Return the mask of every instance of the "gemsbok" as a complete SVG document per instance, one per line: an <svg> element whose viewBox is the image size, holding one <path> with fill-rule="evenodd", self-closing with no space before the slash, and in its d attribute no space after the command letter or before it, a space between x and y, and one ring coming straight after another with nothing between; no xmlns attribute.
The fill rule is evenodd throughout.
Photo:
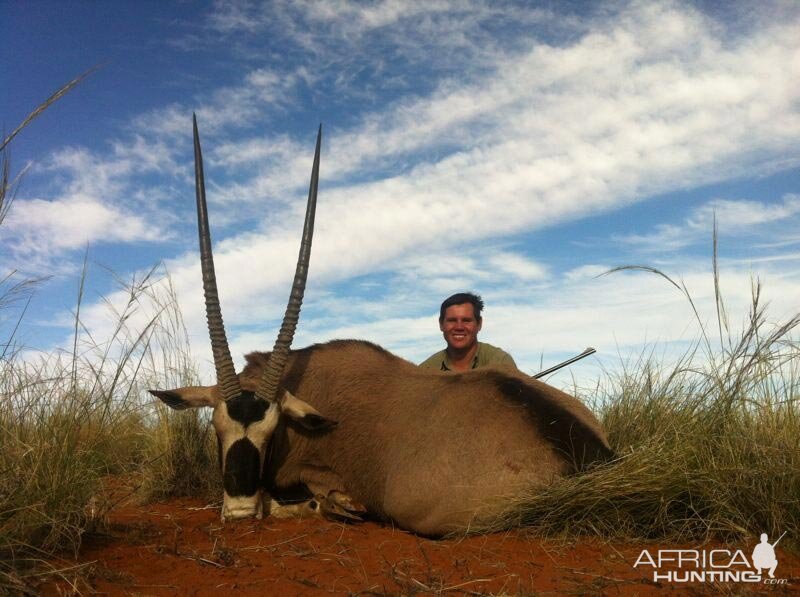
<svg viewBox="0 0 800 597"><path fill-rule="evenodd" d="M150 392L172 408L212 407L212 422L219 442L224 491L222 520L264 515L264 504L273 515L317 513L356 519L360 514L393 522L403 529L430 536L466 529L477 523L490 522L506 509L509 499L613 457L599 421L578 399L516 371L484 369L463 373L426 371L376 345L358 340L337 340L293 351L289 350L299 316L309 266L319 175L321 126L318 133L303 232L294 281L284 319L272 352L247 354L247 365L239 376L235 372L224 329L217 292L207 214L201 149L195 118L194 137L197 210L205 304L218 384ZM279 507L271 497L300 490L312 499L299 506Z"/></svg>

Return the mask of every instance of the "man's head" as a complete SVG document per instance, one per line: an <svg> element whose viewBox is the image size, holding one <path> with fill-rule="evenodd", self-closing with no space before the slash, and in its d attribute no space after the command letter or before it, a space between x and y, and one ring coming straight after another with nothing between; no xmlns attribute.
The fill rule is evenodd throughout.
<svg viewBox="0 0 800 597"><path fill-rule="evenodd" d="M439 320L440 324L444 322L447 309L452 306L467 304L471 304L473 308L473 316L478 323L482 323L482 312L484 305L482 298L478 295L471 293L456 293L443 301L440 308L440 315Z"/></svg>
<svg viewBox="0 0 800 597"><path fill-rule="evenodd" d="M470 293L458 293L446 299L441 305L439 322L440 327L449 349L459 351L467 351L477 344L477 335L482 326L482 316L483 302L480 296Z"/></svg>

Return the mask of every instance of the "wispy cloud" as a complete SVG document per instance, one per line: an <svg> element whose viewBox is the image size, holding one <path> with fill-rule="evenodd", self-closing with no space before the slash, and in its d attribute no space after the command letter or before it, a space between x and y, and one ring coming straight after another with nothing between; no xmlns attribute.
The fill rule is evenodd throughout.
<svg viewBox="0 0 800 597"><path fill-rule="evenodd" d="M173 172L176 167L168 152L161 145L149 145L138 135L127 143L113 142L111 152L102 156L80 147L65 147L56 151L45 161L34 166L29 174L52 177L52 181L42 189L43 196L19 196L3 225L3 239L8 248L2 259L2 264L7 267L33 273L69 272L74 268L71 259L63 257L93 244L160 242L172 238L166 224L173 220L171 214L160 211L150 194L143 196L130 188L136 177L149 172Z"/></svg>
<svg viewBox="0 0 800 597"><path fill-rule="evenodd" d="M92 243L124 243L162 240L165 233L134 213L107 205L93 196L76 194L62 200L29 199L17 201L4 224L5 239L12 250L20 268L29 272L53 271L57 264L52 262L53 257L65 251L83 248Z"/></svg>
<svg viewBox="0 0 800 597"><path fill-rule="evenodd" d="M680 224L658 224L650 234L634 234L617 237L617 241L649 251L669 251L683 248L707 239L715 221L721 232L726 235L734 234L740 237L742 234L755 235L763 231L763 225L781 223L800 214L800 196L793 194L786 194L781 203L767 203L755 201L716 199L692 210L691 214Z"/></svg>
<svg viewBox="0 0 800 597"><path fill-rule="evenodd" d="M232 130L249 129L256 123L272 119L279 120L296 100L297 90L312 84L315 79L303 65L296 65L286 71L279 71L266 67L245 70L237 84L213 87L184 103L174 103L144 113L134 118L131 125L131 130L172 146L186 144L187 132L187 122L191 114L196 113L205 135L215 135Z"/></svg>
<svg viewBox="0 0 800 597"><path fill-rule="evenodd" d="M737 171L763 172L795 146L800 123L796 108L798 88L787 84L797 67L793 58L800 32L796 24L777 24L748 36L731 40L719 38L713 22L699 13L665 6L634 5L607 24L567 46L536 44L514 54L493 56L494 63L477 78L468 77L462 82L446 80L424 96L411 96L391 102L386 108L366 114L354 128L332 131L325 168L328 181L423 164L442 169L450 164L479 173L481 183L474 188L477 193L511 190L539 195L550 188L568 183L585 197L583 211L668 190L719 180ZM272 147L287 147L286 138L264 137L224 145L226 156L236 155L239 165L269 154L273 159L261 165L258 176L237 186L237 196L262 200L265 188L285 189L290 182L284 174L298 172L296 147L276 153Z"/></svg>
<svg viewBox="0 0 800 597"><path fill-rule="evenodd" d="M424 3L401 0L383 0L367 4L348 0L338 0L322 3L305 0L297 1L280 0L276 2L254 2L250 1L218 2L208 16L208 30L225 36L230 42L244 45L256 38L258 33L268 32L292 46L301 48L315 57L320 66L335 67L340 88L355 92L350 84L354 78L366 71L385 74L390 81L395 70L386 55L405 65L424 62L428 68L461 67L470 63L478 69L485 59L507 45L514 46L515 35L497 36L496 31L509 27L529 28L538 24L546 24L551 31L574 30L580 20L571 14L559 14L514 2L487 3L468 0L434 0ZM361 48L373 48L372 52L356 54ZM418 73L415 77L426 77L425 73ZM432 54L432 50L439 50L440 54ZM350 63L354 68L342 68Z"/></svg>

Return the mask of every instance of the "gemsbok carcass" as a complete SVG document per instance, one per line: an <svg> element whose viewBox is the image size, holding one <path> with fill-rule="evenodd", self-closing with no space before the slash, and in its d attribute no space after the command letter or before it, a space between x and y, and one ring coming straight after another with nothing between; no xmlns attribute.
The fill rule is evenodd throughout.
<svg viewBox="0 0 800 597"><path fill-rule="evenodd" d="M321 128L318 133L304 227L293 287L282 326L272 352L247 354L247 366L237 377L226 340L216 286L205 196L201 149L195 118L194 127L196 190L201 260L208 323L217 377L217 385L150 392L173 408L210 407L219 444L224 488L222 520L263 515L264 503L277 515L285 514L269 496L300 489L314 497L294 511L322 511L334 516L357 518L359 514L390 521L407 530L432 536L465 529L477 523L490 522L507 508L508 499L613 456L599 422L578 399L518 372L489 369L460 373L425 371L377 346L364 341L338 340L293 351L289 350L299 316L309 264L319 175Z"/></svg>

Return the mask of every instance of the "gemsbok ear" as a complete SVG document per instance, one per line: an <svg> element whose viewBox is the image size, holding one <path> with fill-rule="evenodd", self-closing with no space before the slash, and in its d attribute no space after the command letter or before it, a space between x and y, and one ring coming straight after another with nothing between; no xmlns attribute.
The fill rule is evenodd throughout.
<svg viewBox="0 0 800 597"><path fill-rule="evenodd" d="M188 387L179 388L172 390L148 390L150 394L158 398L168 406L176 410L183 410L188 408L215 407L219 401L218 397L214 395L213 386L186 386Z"/></svg>
<svg viewBox="0 0 800 597"><path fill-rule="evenodd" d="M286 390L280 403L281 407L281 412L286 415L306 429L313 431L326 431L335 428L338 424L337 422L327 418L308 403L296 397Z"/></svg>

